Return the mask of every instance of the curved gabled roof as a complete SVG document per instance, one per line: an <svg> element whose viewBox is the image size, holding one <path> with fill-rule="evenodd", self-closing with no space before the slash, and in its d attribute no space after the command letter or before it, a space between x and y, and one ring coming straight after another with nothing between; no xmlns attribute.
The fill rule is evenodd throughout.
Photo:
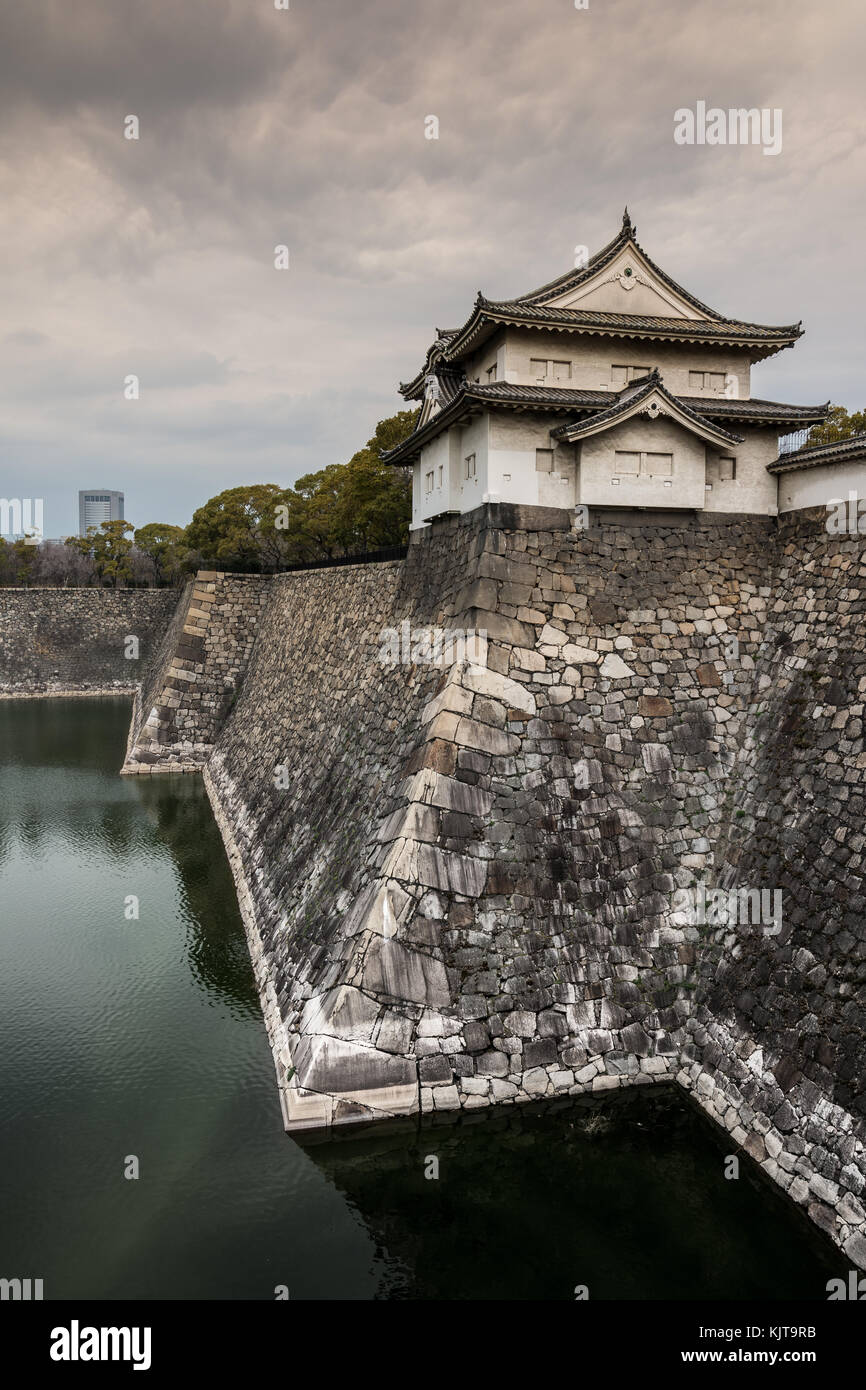
<svg viewBox="0 0 866 1390"><path fill-rule="evenodd" d="M757 361L795 343L802 334L802 323L768 326L731 318L715 311L677 283L651 259L636 238L636 231L626 208L619 234L581 268L573 269L533 291L509 300L490 300L479 292L468 319L458 330L439 331L419 374L399 388L405 399L416 399L423 395L424 377L439 364L457 363L474 351L500 326L520 326L591 335L720 344L750 348L752 360ZM553 305L548 301L567 294L592 281L629 246L660 283L698 316L691 318L672 315L631 314Z"/></svg>
<svg viewBox="0 0 866 1390"><path fill-rule="evenodd" d="M446 348L450 340L456 336L458 330L441 330L436 328L437 338L427 351L424 365L418 374L408 383L400 383L398 389L405 399L420 399L424 393L424 380L434 369L437 363L441 362Z"/></svg>
<svg viewBox="0 0 866 1390"><path fill-rule="evenodd" d="M658 413L662 412L705 440L718 443L741 443L744 436L735 434L694 411L682 398L675 397L667 390L658 371L654 370L646 376L634 381L619 394L616 402L606 409L578 421L565 424L551 431L551 436L566 442L572 442L607 429L631 416L645 411L653 398L662 403Z"/></svg>
<svg viewBox="0 0 866 1390"><path fill-rule="evenodd" d="M661 281L674 293L689 303L691 307L708 320L730 322L687 291L664 272L649 256L637 241L636 229L625 207L621 229L616 237L590 259L585 267L574 269L534 291L507 302L516 305L536 305L556 296L568 293L590 280L614 260L621 250L631 244Z"/></svg>

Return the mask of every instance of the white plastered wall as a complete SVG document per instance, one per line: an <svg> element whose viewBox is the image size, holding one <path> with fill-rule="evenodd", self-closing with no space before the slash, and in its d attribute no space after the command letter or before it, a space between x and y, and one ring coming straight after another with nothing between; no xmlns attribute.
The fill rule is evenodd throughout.
<svg viewBox="0 0 866 1390"><path fill-rule="evenodd" d="M658 368L668 389L674 394L718 398L718 392L697 389L689 383L689 371L725 373L731 380L730 395L737 399L749 399L751 387L751 369L748 354L741 351L675 343L657 344L650 341L515 329L507 331L505 339L504 370L499 377L515 384L536 385L536 375L529 369L532 358L572 362L570 380L553 384L593 390L615 390L611 369L614 364Z"/></svg>
<svg viewBox="0 0 866 1390"><path fill-rule="evenodd" d="M736 461L736 477L732 480L717 481L709 468L707 480L711 485L705 489L705 510L715 512L743 512L775 516L777 508L777 485L775 477L767 472L767 467L778 455L778 433L776 429L750 429L737 425L731 427L744 436L743 442L717 448L708 444L706 454L708 463L720 456L733 457Z"/></svg>
<svg viewBox="0 0 866 1390"><path fill-rule="evenodd" d="M553 417L522 413L497 412L490 416L489 491L497 494L500 500L522 504L571 508L576 502L575 446L552 441L549 430L561 421ZM548 471L539 471L537 465L537 450L552 450L552 468Z"/></svg>
<svg viewBox="0 0 866 1390"><path fill-rule="evenodd" d="M488 416L483 413L460 426L452 426L424 447L413 469L413 505L412 530L444 512L468 512L483 503L488 490ZM475 454L475 475L466 477L466 458ZM433 473L433 489L427 493L427 475Z"/></svg>
<svg viewBox="0 0 866 1390"><path fill-rule="evenodd" d="M831 464L779 474L774 480L778 485L778 503L780 512L812 507L827 507L840 501L848 503L850 493L854 493L858 501L866 500L866 462L841 464Z"/></svg>
<svg viewBox="0 0 866 1390"><path fill-rule="evenodd" d="M577 502L592 506L630 506L672 508L704 508L706 447L702 440L678 424L662 417L652 420L642 417L634 417L610 429L581 441ZM636 477L616 473L616 451L666 453L673 455L673 471L670 477L640 475Z"/></svg>

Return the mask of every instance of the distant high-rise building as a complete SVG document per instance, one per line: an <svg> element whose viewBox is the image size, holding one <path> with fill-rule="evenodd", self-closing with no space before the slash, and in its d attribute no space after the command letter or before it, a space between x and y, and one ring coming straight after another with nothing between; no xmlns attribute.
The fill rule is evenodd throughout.
<svg viewBox="0 0 866 1390"><path fill-rule="evenodd" d="M119 491L95 488L79 491L79 536L86 536L89 527L99 527L103 521L124 520L124 494Z"/></svg>

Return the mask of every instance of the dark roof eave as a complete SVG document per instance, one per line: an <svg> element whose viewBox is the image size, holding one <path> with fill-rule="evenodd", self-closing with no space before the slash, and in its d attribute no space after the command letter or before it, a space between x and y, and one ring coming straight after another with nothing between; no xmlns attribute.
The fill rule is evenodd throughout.
<svg viewBox="0 0 866 1390"><path fill-rule="evenodd" d="M459 361L489 334L484 333L485 328L510 327L533 327L554 332L603 337L649 339L654 341L717 343L756 349L755 360L760 360L796 343L804 331L799 326L769 327L761 334L723 324L695 328L695 320L673 321L670 326L642 326L628 322L628 315L616 323L593 322L579 319L552 319L536 314L524 315L484 304L476 306L466 324L449 344L443 354L443 361ZM761 324L750 328L765 328Z"/></svg>
<svg viewBox="0 0 866 1390"><path fill-rule="evenodd" d="M745 424L773 426L796 425L804 426L822 423L828 417L830 403L816 406L803 406L757 399L714 401L703 398L687 398L688 403L695 413L713 419L724 419L735 420Z"/></svg>
<svg viewBox="0 0 866 1390"><path fill-rule="evenodd" d="M586 403L567 398L591 393L571 392L563 388L550 388L559 391L558 397L537 394L546 388L516 387L513 396L494 394L489 386L467 382L453 397L422 426L394 449L380 454L381 462L402 466L417 457L420 449L440 432L443 425L449 426L458 422L463 416L485 409L501 409L537 413L572 414L576 412L597 410L602 399ZM595 392L591 394L604 398L611 393Z"/></svg>
<svg viewBox="0 0 866 1390"><path fill-rule="evenodd" d="M466 382L449 401L419 429L394 449L381 455L382 462L404 466L416 458L421 448L439 433L442 426L457 423L463 415L482 408L587 416L596 413L609 402L612 408L619 393L552 387L513 386L511 394L507 393L510 383L503 382L492 385ZM830 402L820 406L802 406L759 400L712 400L704 398L672 396L673 400L686 412L712 421L718 418L734 420L744 425L768 426L805 425L820 423L827 418ZM741 442L743 436L721 430L733 442ZM762 408L756 413L749 408L754 405Z"/></svg>

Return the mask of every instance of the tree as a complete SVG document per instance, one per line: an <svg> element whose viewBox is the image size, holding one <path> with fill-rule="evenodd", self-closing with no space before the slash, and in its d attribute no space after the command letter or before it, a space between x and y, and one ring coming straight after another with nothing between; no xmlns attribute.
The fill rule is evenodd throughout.
<svg viewBox="0 0 866 1390"><path fill-rule="evenodd" d="M411 516L411 470L383 463L380 455L403 441L413 431L417 417L417 410L405 410L379 423L373 436L364 448L356 453L346 466L340 498L340 529L351 547L365 550L406 543Z"/></svg>
<svg viewBox="0 0 866 1390"><path fill-rule="evenodd" d="M854 435L866 433L866 409L849 414L845 407L831 405L827 420L823 423L812 427L807 442L807 446L829 443L849 438Z"/></svg>
<svg viewBox="0 0 866 1390"><path fill-rule="evenodd" d="M93 583L96 578L96 569L91 557L73 549L64 543L55 541L43 541L35 550L32 568L32 579L34 583L54 587L81 587Z"/></svg>
<svg viewBox="0 0 866 1390"><path fill-rule="evenodd" d="M135 530L133 539L136 549L149 564L149 571L154 582L176 583L185 567L188 556L188 548L185 528L165 523L153 522ZM148 570L143 566L143 573Z"/></svg>
<svg viewBox="0 0 866 1390"><path fill-rule="evenodd" d="M287 506L287 492L275 484L257 484L226 489L196 510L186 532L186 545L193 563L213 564L223 569L250 570L264 570L278 567L283 547L277 524L282 514L276 509Z"/></svg>
<svg viewBox="0 0 866 1390"><path fill-rule="evenodd" d="M411 514L411 470L383 464L379 453L394 447L411 433L417 419L417 410L406 410L379 423L372 438L344 465L330 465L319 472L306 475L296 481L290 506L290 533L296 544L328 557L357 554L406 542Z"/></svg>
<svg viewBox="0 0 866 1390"><path fill-rule="evenodd" d="M99 527L89 527L86 537L69 537L66 542L67 546L92 559L100 583L119 587L132 578L133 573L131 557L132 543L129 535L134 529L132 523L120 520L102 522Z"/></svg>
<svg viewBox="0 0 866 1390"><path fill-rule="evenodd" d="M0 538L0 575L4 584L16 587L25 586L32 582L33 571L38 547L27 543L22 537L10 543Z"/></svg>
<svg viewBox="0 0 866 1390"><path fill-rule="evenodd" d="M332 557L343 548L338 529L337 518L343 465L332 464L317 473L310 473L298 479L288 495L288 521L286 533L293 557L298 562Z"/></svg>

